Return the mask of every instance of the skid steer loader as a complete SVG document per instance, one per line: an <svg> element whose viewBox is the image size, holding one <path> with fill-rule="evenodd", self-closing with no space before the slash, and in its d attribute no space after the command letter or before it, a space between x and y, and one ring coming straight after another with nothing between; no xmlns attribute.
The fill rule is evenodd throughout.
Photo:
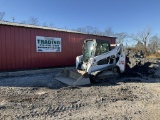
<svg viewBox="0 0 160 120"><path fill-rule="evenodd" d="M95 83L99 81L98 77L99 77L100 74L103 74L108 72L111 71L114 73L116 72L116 73L120 74L124 72L125 70L125 58L124 48L122 44L113 45L108 42L110 41L105 40L91 39L87 39L86 41L85 39L82 49L82 55L76 57L76 67L77 71L83 76L81 76L68 84L70 85L74 85L74 86L78 85L82 85L86 84ZM60 78L56 80L67 82L70 80L68 79L64 80L64 78ZM68 70L68 74L74 74L69 72ZM114 48L112 49L110 48L114 46Z"/></svg>
<svg viewBox="0 0 160 120"><path fill-rule="evenodd" d="M97 82L96 79L98 74L104 71L113 70L111 71L116 72L120 74L124 72L125 70L125 57L124 48L122 44L120 44L116 45L114 49L111 50L111 46L109 42L105 40L89 39L84 41L83 50L83 55L79 56L77 56L76 61L76 66L77 70L80 70L85 72L84 75L84 77L87 76L90 78L90 82L93 83Z"/></svg>

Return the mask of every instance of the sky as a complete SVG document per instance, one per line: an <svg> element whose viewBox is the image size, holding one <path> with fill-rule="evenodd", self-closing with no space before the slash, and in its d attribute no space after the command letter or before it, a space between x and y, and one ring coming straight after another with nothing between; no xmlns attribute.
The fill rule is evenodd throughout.
<svg viewBox="0 0 160 120"><path fill-rule="evenodd" d="M146 28L150 27L152 29L152 33L160 35L160 0L0 0L0 12L5 12L4 20L8 21L12 21L12 17L15 17L15 22L21 22L25 20L27 21L30 17L38 18L40 24L46 24L55 26L59 28L76 29L80 27L90 26L95 27L102 31L106 28L111 28L116 33L125 32L130 34L139 32Z"/></svg>

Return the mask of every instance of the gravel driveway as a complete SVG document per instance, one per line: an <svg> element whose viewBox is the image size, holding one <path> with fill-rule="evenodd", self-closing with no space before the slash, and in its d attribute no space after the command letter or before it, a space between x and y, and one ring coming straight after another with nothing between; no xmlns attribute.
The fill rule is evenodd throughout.
<svg viewBox="0 0 160 120"><path fill-rule="evenodd" d="M0 120L23 120L21 119L31 120L35 119L36 120L79 120L117 120L117 119L124 120L139 120L137 119L159 120L160 116L160 77L157 75L160 75L160 69L156 68L155 74L145 76L125 76L117 79L113 78L107 79L97 84L84 86L75 87L71 87L54 80L54 77L59 71L54 70L54 72L46 73L39 73L27 75L20 76L4 77L4 76L0 78ZM154 65L160 65L158 63Z"/></svg>

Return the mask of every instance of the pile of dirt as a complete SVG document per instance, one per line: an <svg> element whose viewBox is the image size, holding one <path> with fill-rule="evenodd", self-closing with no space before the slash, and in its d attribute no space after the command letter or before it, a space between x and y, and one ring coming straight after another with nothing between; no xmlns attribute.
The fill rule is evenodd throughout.
<svg viewBox="0 0 160 120"><path fill-rule="evenodd" d="M139 55L137 55L137 53L133 51L131 51L127 53L126 56L126 68L125 72L126 74L124 75L133 76L136 74L136 75L147 76L153 76L157 69L158 71L159 67L159 62L160 60L156 59L147 58L143 56Z"/></svg>

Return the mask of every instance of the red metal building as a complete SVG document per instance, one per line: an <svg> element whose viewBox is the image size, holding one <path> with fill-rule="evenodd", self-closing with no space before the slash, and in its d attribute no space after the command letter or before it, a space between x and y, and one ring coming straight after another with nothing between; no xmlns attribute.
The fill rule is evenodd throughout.
<svg viewBox="0 0 160 120"><path fill-rule="evenodd" d="M5 71L22 70L26 69L43 68L65 66L75 65L75 62L76 56L81 55L82 51L82 45L85 39L94 39L92 38L106 40L110 41L111 44L114 44L116 38L112 37L103 36L91 35L78 32L74 31L60 29L45 27L30 25L6 22L0 22L0 71ZM37 52L36 49L36 36L54 37L61 38L61 52Z"/></svg>

